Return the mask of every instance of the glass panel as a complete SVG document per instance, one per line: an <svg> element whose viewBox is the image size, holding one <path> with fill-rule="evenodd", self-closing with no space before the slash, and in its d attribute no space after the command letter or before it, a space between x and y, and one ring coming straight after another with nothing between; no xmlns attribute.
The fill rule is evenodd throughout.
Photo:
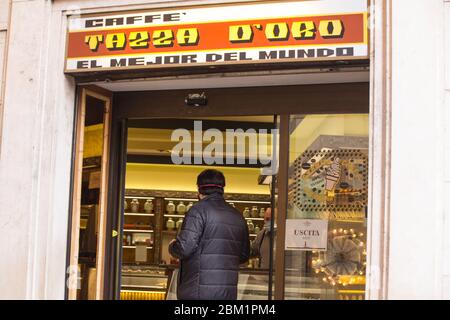
<svg viewBox="0 0 450 320"><path fill-rule="evenodd" d="M285 279L285 299L319 299L360 300L365 298L366 234L367 181L368 163L368 134L369 122L367 114L340 114L336 115L291 115L290 121L288 209L286 224Z"/></svg>
<svg viewBox="0 0 450 320"><path fill-rule="evenodd" d="M275 271L276 261L275 256L276 240L277 236L276 229L277 214L278 196L277 179L279 167L279 139L280 117L275 115L274 124L275 130L273 131L272 138L272 160L270 170L267 174L271 174L270 182L271 202L271 208L269 216L270 220L266 222L268 230L269 240L265 247L270 251L269 258L269 262L267 266L269 270L268 289L268 299L273 300L275 296Z"/></svg>
<svg viewBox="0 0 450 320"><path fill-rule="evenodd" d="M126 171L125 178L124 221L122 233L121 299L175 299L178 262L169 255L168 248L169 242L176 237L185 215L189 208L198 201L197 196L196 177L202 170L212 168L222 171L226 177L225 199L234 205L246 218L250 235L250 240L254 241L262 231L270 228L270 220L266 220L271 203L271 178L276 170L271 169L275 131L271 131L274 127L273 116L237 117L213 117L197 119L154 119L130 121L128 130ZM241 266L238 287L238 299L268 299L270 240L267 236L262 247L265 256L254 255L247 264ZM184 141L183 162L178 165L173 155L180 143ZM236 135L226 135L233 129ZM173 138L181 134L181 139Z"/></svg>
<svg viewBox="0 0 450 320"><path fill-rule="evenodd" d="M101 184L102 160L104 129L104 118L105 102L96 98L86 95L84 126L83 159L81 189L80 218L78 264L80 281L77 292L77 299L86 300L96 299L97 267L97 244L99 229L99 216Z"/></svg>

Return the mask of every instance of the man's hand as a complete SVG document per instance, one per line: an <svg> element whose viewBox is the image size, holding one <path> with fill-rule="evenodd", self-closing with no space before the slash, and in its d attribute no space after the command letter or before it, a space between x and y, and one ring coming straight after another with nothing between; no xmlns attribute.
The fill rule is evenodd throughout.
<svg viewBox="0 0 450 320"><path fill-rule="evenodd" d="M176 243L176 239L172 239L169 243L169 248L175 241ZM170 256L175 259L178 259L175 257L171 254L170 253L170 249L169 252Z"/></svg>

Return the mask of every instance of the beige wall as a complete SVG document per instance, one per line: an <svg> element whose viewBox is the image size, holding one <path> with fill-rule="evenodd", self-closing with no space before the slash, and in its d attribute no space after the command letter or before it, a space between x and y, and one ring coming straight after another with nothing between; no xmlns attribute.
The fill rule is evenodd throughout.
<svg viewBox="0 0 450 320"><path fill-rule="evenodd" d="M7 34L9 18L9 8L10 0L0 0L0 138L2 130L3 106L3 97L4 77L5 73L4 71L6 55L6 50ZM1 149L1 138L0 140L0 151Z"/></svg>
<svg viewBox="0 0 450 320"><path fill-rule="evenodd" d="M448 134L445 140L445 134L448 130L450 121L445 119L446 109L444 104L445 68L445 58L448 60L449 52L444 53L444 42L449 40L444 35L444 24L448 25L449 2L441 0L409 0L407 5L402 1L391 0L391 21L390 58L387 62L390 67L388 78L391 128L390 129L390 175L387 186L387 192L389 211L385 221L388 225L389 243L387 248L386 297L390 299L441 299L449 296L448 269L445 273L444 266L449 264L448 243L450 237L448 222L450 212L448 183L444 183L444 172L450 163L444 156L444 146L449 144ZM420 20L422 25L433 25L433 34L417 26L416 19ZM444 6L447 7L447 23L444 18Z"/></svg>
<svg viewBox="0 0 450 320"><path fill-rule="evenodd" d="M8 57L6 67L2 134L1 139L0 168L0 240L2 256L0 263L0 299L64 299L65 266L67 239L67 226L74 101L74 83L63 75L63 55L64 43L61 39L64 21L61 12L51 12L54 2L43 0L32 0L26 1L12 0L11 21L9 30ZM61 57L55 59L54 54Z"/></svg>
<svg viewBox="0 0 450 320"><path fill-rule="evenodd" d="M444 160L445 165L444 172L444 182L445 186L444 193L444 202L445 214L443 226L446 236L444 240L443 251L443 286L442 290L444 299L450 299L450 218L450 0L446 0L444 5L445 7L444 19L445 23L445 30L444 34L445 44L444 52L445 62L445 98L444 103L445 115L444 119L445 125L445 134L444 139L445 143Z"/></svg>

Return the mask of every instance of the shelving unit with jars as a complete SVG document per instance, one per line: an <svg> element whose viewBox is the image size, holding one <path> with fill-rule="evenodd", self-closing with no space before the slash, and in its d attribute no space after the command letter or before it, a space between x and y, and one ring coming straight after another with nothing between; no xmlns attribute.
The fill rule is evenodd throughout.
<svg viewBox="0 0 450 320"><path fill-rule="evenodd" d="M145 190L130 189L126 191L125 201L123 237L123 264L135 263L134 256L125 250L136 249L136 241L145 242L150 253L146 262L140 261L140 264L172 264L176 261L171 261L167 249L168 243L175 238L183 222L185 215L198 200L196 192ZM265 212L270 205L270 195L240 194L225 194L225 200L241 212L246 220L251 241L255 238L259 231L263 229Z"/></svg>
<svg viewBox="0 0 450 320"><path fill-rule="evenodd" d="M162 243L163 247L162 252L162 257L164 261L171 260L170 256L167 250L170 241L175 238L184 220L184 216L188 211L198 200L193 198L169 197L164 198L164 207L165 209L162 236ZM266 209L270 206L270 201L244 200L237 200L232 197L227 197L226 201L240 212L242 213L247 223L250 240L255 239L257 235L264 227L264 218ZM256 261L249 261L249 267L253 267L256 266Z"/></svg>
<svg viewBox="0 0 450 320"><path fill-rule="evenodd" d="M172 270L178 266L176 260L171 257L168 251L168 246L171 240L175 238L182 225L185 215L194 204L198 201L196 192L168 191L155 190L127 189L125 197L122 242L122 295L124 299L133 299L133 297L157 297L161 299L161 295L166 293L171 278ZM240 194L226 194L224 199L241 212L246 220L249 231L250 240L255 239L256 235L264 226L264 217L265 211L270 205L270 195ZM257 261L251 260L247 267L253 268L257 266ZM155 276L158 280L159 286L149 285L150 282L155 281ZM125 293L137 290L139 294ZM144 293L155 292L160 294L153 295ZM165 270L165 275L161 275L161 270Z"/></svg>
<svg viewBox="0 0 450 320"><path fill-rule="evenodd" d="M154 263L154 255L152 254L154 247L155 219L154 206L154 197L134 196L126 196L124 202L124 218L122 240L122 258L124 264L138 262L142 264L150 264ZM136 250L138 246L145 246L147 250L146 259L144 260L136 255Z"/></svg>
<svg viewBox="0 0 450 320"><path fill-rule="evenodd" d="M268 197L269 199L265 200L235 200L231 199L227 200L230 204L236 208L240 212L241 212L247 223L249 233L250 241L254 241L259 232L264 228L265 219L264 219L266 210L271 206L269 195ZM252 258L254 259L249 259L247 267L250 268L258 268L259 263L257 258Z"/></svg>
<svg viewBox="0 0 450 320"><path fill-rule="evenodd" d="M161 242L162 246L161 251L161 259L164 264L169 260L169 264L174 265L178 262L170 256L168 249L169 244L171 240L176 238L176 236L182 225L185 215L189 210L198 200L190 194L185 194L187 197L179 196L168 196L162 198L163 204L162 208L163 210L162 221Z"/></svg>

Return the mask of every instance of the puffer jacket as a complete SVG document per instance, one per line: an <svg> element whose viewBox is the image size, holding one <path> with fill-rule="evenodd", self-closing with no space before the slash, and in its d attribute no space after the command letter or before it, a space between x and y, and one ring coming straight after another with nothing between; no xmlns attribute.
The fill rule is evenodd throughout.
<svg viewBox="0 0 450 320"><path fill-rule="evenodd" d="M239 265L247 261L249 257L249 250L250 246L247 225L241 213L227 203L221 194L215 193L197 202L187 213L175 242L171 243L169 250L171 255L180 259L180 270L178 278L177 297L181 300L192 300L196 299L207 300L235 300L237 296L237 288Z"/></svg>

